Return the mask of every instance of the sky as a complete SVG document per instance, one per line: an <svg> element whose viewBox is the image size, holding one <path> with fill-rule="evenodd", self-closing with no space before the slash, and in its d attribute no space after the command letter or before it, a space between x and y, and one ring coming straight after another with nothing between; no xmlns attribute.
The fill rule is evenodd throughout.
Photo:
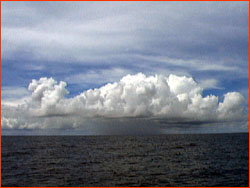
<svg viewBox="0 0 250 188"><path fill-rule="evenodd" d="M1 2L1 99L1 126L3 134L119 134L149 134L221 132L248 132L249 76L249 2Z"/></svg>

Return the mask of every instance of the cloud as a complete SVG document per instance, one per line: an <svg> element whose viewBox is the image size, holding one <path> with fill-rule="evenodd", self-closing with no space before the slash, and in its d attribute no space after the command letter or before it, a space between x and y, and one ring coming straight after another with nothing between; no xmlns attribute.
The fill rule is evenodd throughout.
<svg viewBox="0 0 250 188"><path fill-rule="evenodd" d="M214 79L204 79L206 80L201 80L200 82L200 86L205 89L223 89L223 88L218 86L218 80Z"/></svg>
<svg viewBox="0 0 250 188"><path fill-rule="evenodd" d="M24 2L13 2L2 2L2 52L2 85L6 86L27 84L32 78L51 77L70 83L71 97L83 89L99 87L103 83L118 81L120 76L142 72L147 75L161 74L166 75L173 73L178 75L195 76L197 80L217 79L220 84L225 86L226 91L232 90L230 84L226 85L225 81L232 82L238 79L242 83L234 87L233 90L240 91L248 88L248 84L239 79L248 79L249 75L249 2L130 2ZM212 88L217 87L214 81L207 82L201 86Z"/></svg>
<svg viewBox="0 0 250 188"><path fill-rule="evenodd" d="M109 82L113 82L117 80L122 76L124 76L130 73L131 73L131 71L127 69L117 68L113 68L109 69L93 70L90 70L85 73L80 73L66 77L65 79L69 84L73 83L74 84L84 84L82 83L89 84L104 84Z"/></svg>
<svg viewBox="0 0 250 188"><path fill-rule="evenodd" d="M45 2L41 3L37 2L2 2L2 60L14 60L18 53L18 58L33 61L65 63L74 62L85 64L119 63L127 64L130 59L136 56L144 56L153 62L150 67L156 62L167 60L169 64L181 65L185 67L190 66L184 61L192 62L191 67L200 71L212 70L233 71L231 70L243 71L247 65L248 59L249 19L248 2L170 2L103 2Z"/></svg>
<svg viewBox="0 0 250 188"><path fill-rule="evenodd" d="M240 116L243 112L244 109L241 106L243 103L245 99L244 98L240 93L236 92L231 92L224 95L224 99L223 103L220 103L218 108L218 112L219 118L227 118L227 120L232 120L236 118L240 117Z"/></svg>
<svg viewBox="0 0 250 188"><path fill-rule="evenodd" d="M31 99L28 103L28 105L29 103L31 108L35 107L34 111L46 111L47 114L53 113L56 107L56 106L60 105L60 103L64 97L65 95L69 93L67 89L65 88L67 85L66 83L61 81L59 84L52 78L42 78L39 80L32 80L32 81L29 85L28 89L32 92ZM40 109L36 109L37 105Z"/></svg>
<svg viewBox="0 0 250 188"><path fill-rule="evenodd" d="M28 98L30 94L28 90L26 88L22 87L10 87L3 86L1 89L1 103L5 105L12 106L18 106L18 104L24 103Z"/></svg>
<svg viewBox="0 0 250 188"><path fill-rule="evenodd" d="M137 55L136 57L143 60L157 62L163 63L167 65L171 65L178 66L185 68L192 68L193 70L208 71L239 71L239 69L240 68L236 67L225 65L224 66L222 62L219 63L221 64L209 62L206 60L202 60L196 59L186 60L179 58L170 58L166 56L145 56Z"/></svg>
<svg viewBox="0 0 250 188"><path fill-rule="evenodd" d="M66 88L67 84L62 81L58 82L52 78L41 78L38 80L33 80L29 85L28 90L32 92L26 102L17 106L19 107L2 106L3 113L1 119L3 128L75 128L83 126L87 120L99 118L104 119L108 119L113 118L117 119L130 118L154 119L163 120L166 122L213 122L236 121L246 120L247 116L244 110L244 98L239 92L230 92L224 95L224 102L219 102L218 97L213 95L203 96L203 88L191 77L183 76L179 76L171 74L167 77L162 75L149 76L139 73L134 75L125 75L119 82L109 83L99 88L91 89L87 90L76 96L71 98L66 97L69 92Z"/></svg>
<svg viewBox="0 0 250 188"><path fill-rule="evenodd" d="M90 123L92 128L95 124L94 119L105 120L105 125L112 118L119 120L126 118L133 119L152 119L163 120L163 122L205 122L238 121L246 116L248 99L249 59L249 2L96 2L16 2L2 2L2 13L1 17L2 33L2 121L3 127L14 129L44 129L51 128L62 129L84 127ZM247 102L243 101L239 94L230 91L240 91L245 97ZM32 81L29 88L21 88L33 78L37 79ZM207 93L211 91L214 95L203 95L203 89ZM224 101L217 98L228 92L224 97ZM145 74L130 75L141 71ZM90 88L97 88L83 92L82 91ZM195 76L198 82L190 77ZM56 82L62 79L66 82Z"/></svg>
<svg viewBox="0 0 250 188"><path fill-rule="evenodd" d="M24 97L25 96L29 95L29 93L27 89L22 87L8 87L4 86L6 87L1 87L1 97L2 99L11 98L15 98L15 99Z"/></svg>

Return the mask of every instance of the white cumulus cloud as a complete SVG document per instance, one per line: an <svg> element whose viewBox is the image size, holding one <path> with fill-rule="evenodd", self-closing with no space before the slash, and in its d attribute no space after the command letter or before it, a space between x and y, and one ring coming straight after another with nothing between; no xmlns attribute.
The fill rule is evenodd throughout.
<svg viewBox="0 0 250 188"><path fill-rule="evenodd" d="M236 121L240 121L246 117L244 110L244 98L239 92L230 92L224 95L224 102L220 102L216 95L203 96L203 89L192 77L178 76L171 74L167 77L161 75L147 76L141 73L137 74L124 76L119 82L110 83L99 88L87 90L76 96L71 98L66 97L69 93L66 82L60 81L59 83L52 78L41 78L38 80L33 80L29 85L28 90L32 92L23 104L17 105L19 107L4 106L1 120L2 128L49 128L51 123L53 128L70 128L81 127L88 118L154 118L166 121L176 121L180 122L191 121L207 122Z"/></svg>

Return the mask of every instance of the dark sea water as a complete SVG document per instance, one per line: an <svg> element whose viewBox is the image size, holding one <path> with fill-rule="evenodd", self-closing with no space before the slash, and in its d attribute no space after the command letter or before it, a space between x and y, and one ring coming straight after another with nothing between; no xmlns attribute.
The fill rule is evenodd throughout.
<svg viewBox="0 0 250 188"><path fill-rule="evenodd" d="M32 136L2 136L2 186L113 186L222 186L249 186L249 134L197 134L195 135L170 135L148 136Z"/></svg>

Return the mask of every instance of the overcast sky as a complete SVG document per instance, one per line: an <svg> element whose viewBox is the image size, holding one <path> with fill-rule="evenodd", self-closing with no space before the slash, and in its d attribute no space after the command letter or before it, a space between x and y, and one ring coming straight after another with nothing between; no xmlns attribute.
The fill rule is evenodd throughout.
<svg viewBox="0 0 250 188"><path fill-rule="evenodd" d="M59 124L67 118L67 122L63 129L83 128L85 124L92 128L94 123L85 123L87 118L99 116L111 118L138 117L156 117L166 121L172 118L184 121L184 119L202 121L229 121L226 117L230 114L237 119L249 119L244 116L248 113L249 65L249 2L30 2L2 2L1 13L1 37L2 52L1 67L2 71L1 84L2 115L1 121L8 133L12 130L21 129L44 129ZM128 96L109 99L102 96L103 92L116 93L116 86L106 87L106 91L99 87L116 82L118 88L130 87L127 74L135 75L132 79L135 94L133 103ZM62 110L66 102L73 105L85 94L84 105L70 108L67 112ZM170 104L183 105L183 94L187 95L187 101L181 111L184 115L180 116ZM156 107L152 101L164 99L171 102ZM248 130L245 122L243 127L230 127L227 131ZM26 114L25 118L19 117L23 110L29 108L34 113ZM198 117L194 116L195 110L200 111L201 108L206 108L206 112ZM144 92L145 101L138 95L138 88L144 88ZM194 104L198 95L202 96L201 100L205 103ZM243 105L245 113L239 115L232 112L240 110ZM135 81L143 77L146 81L143 86ZM88 95L85 90L96 88L99 94L95 94L93 89ZM105 106L93 106L104 100ZM83 111L89 115L77 114L77 109ZM210 118L211 111L215 111L219 114ZM235 101L234 104L227 104L225 95L229 101ZM138 108L128 106L129 102L135 104ZM120 114L111 112L114 107ZM168 87L163 94L162 87ZM87 134L89 128L82 131ZM176 88L181 81L180 88ZM36 98L38 93L41 99ZM170 78L175 81L170 82Z"/></svg>

